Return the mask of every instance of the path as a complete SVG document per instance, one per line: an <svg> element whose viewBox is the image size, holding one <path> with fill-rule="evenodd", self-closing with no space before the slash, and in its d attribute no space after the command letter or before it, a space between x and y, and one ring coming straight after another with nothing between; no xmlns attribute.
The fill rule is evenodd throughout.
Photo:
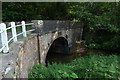
<svg viewBox="0 0 120 80"><path fill-rule="evenodd" d="M14 58L17 56L15 54L10 54L9 52L8 54L2 54L2 53L0 53L0 80L4 77L2 75L4 71L9 70L10 67L6 67L6 66L9 66L9 62L14 62L14 61L9 61L9 60L14 60L13 57L14 56ZM7 34L8 35L8 41L12 37L12 33L10 32ZM1 43L1 36L0 36L0 47L2 46L2 43ZM18 38L22 37L22 35L18 36ZM22 33L19 31L19 32L17 32L17 34ZM18 41L22 40L22 39L18 39ZM31 32L28 33L27 34L30 34ZM14 49L15 51L16 49ZM10 56L8 57L8 56ZM12 57L11 57L12 56ZM4 58L5 58L5 59ZM11 59L12 58L12 59ZM4 63L4 64L3 63Z"/></svg>

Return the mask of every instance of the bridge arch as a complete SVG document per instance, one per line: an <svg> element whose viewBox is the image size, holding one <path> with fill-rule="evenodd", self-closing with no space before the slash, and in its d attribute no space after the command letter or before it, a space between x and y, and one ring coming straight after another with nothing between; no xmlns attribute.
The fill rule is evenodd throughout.
<svg viewBox="0 0 120 80"><path fill-rule="evenodd" d="M56 57L55 56L55 55L62 54L69 54L70 52L68 45L68 42L66 38L64 37L59 37L53 41L46 55L45 63L47 64L49 59L52 58Z"/></svg>

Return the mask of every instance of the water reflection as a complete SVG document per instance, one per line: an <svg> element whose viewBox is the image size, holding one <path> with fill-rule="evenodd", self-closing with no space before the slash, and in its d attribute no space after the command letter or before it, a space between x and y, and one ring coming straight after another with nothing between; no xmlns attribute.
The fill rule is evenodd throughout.
<svg viewBox="0 0 120 80"><path fill-rule="evenodd" d="M77 42L73 44L76 44L73 46L75 47L70 50L70 48L68 46L68 40L67 42L66 38L62 37L60 37L58 38L57 39L53 41L52 45L51 45L46 57L46 61L45 61L47 65L48 61L50 63L55 62L60 63L58 62L63 63L65 63L69 62L77 57L81 56L86 54L86 50L85 46L82 46L86 44L85 43L84 41L75 41Z"/></svg>
<svg viewBox="0 0 120 80"><path fill-rule="evenodd" d="M52 54L47 57L47 62L51 63L53 62L60 63L58 62L63 63L67 63L79 57L91 55L97 54L102 55L106 55L107 57L110 53L111 55L111 52L99 50L91 49L85 50L82 48L79 49L75 51L71 54L62 54L58 53L60 54L56 53L50 53Z"/></svg>
<svg viewBox="0 0 120 80"><path fill-rule="evenodd" d="M53 52L54 53L48 53L51 54L47 56L46 63L50 62L49 63L55 62L60 63L67 63L76 58L80 56L82 56L86 54L86 51L82 52L78 51L80 52L76 51L75 52L68 54L57 53Z"/></svg>

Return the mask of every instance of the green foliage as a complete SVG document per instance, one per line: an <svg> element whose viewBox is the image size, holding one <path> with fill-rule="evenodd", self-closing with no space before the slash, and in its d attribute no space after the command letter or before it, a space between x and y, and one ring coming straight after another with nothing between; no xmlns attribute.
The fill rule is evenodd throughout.
<svg viewBox="0 0 120 80"><path fill-rule="evenodd" d="M69 15L73 15L71 16L75 15L74 16L73 20L75 18L79 20L84 22L87 27L89 27L90 31L96 31L96 29L103 29L113 32L118 32L120 30L118 26L115 25L118 23L116 18L117 18L118 15L116 16L117 13L115 12L118 12L118 8L119 4L117 5L114 3L91 3L93 2L89 3L85 3L81 2L81 3L72 4L72 6L70 3L69 14Z"/></svg>
<svg viewBox="0 0 120 80"><path fill-rule="evenodd" d="M81 78L119 78L120 73L118 69L119 67L118 57L115 55L108 56L104 56L100 55L102 56L96 55L90 55L90 56L83 58L84 57L75 60L71 63L69 64L72 65L76 65L72 68L76 69L75 71L77 75Z"/></svg>
<svg viewBox="0 0 120 80"><path fill-rule="evenodd" d="M65 14L67 14L67 10L65 9L67 9L67 5L63 3L45 3L47 2L43 3L39 2L38 3L34 2L16 2L18 3L14 2L7 2L2 3L3 12L3 14L2 18L3 16L3 21L19 21L23 20L28 21L40 19L44 20L48 20L61 19L65 19L67 15Z"/></svg>
<svg viewBox="0 0 120 80"><path fill-rule="evenodd" d="M47 67L46 67L42 65L38 65L34 66L32 70L31 70L29 74L30 78L78 78L78 76L71 70L70 69L68 65L63 64L59 64L53 63L55 64L50 65Z"/></svg>
<svg viewBox="0 0 120 80"><path fill-rule="evenodd" d="M74 19L79 21L83 21L85 26L84 27L84 36L83 36L87 43L89 48L105 49L107 50L116 51L120 51L119 48L120 48L120 44L117 42L120 41L120 37L119 32L120 34L120 26L119 28L120 19L119 21L120 15L119 13L120 9L120 3L110 3L112 2L96 3L98 2L94 3L93 2L89 3L82 2L80 3L69 4L69 6L70 6L68 11L69 15L70 16L72 17L71 20L75 20ZM97 35L100 34L102 35ZM111 36L113 37L110 37ZM107 38L109 39L106 39Z"/></svg>
<svg viewBox="0 0 120 80"><path fill-rule="evenodd" d="M100 49L102 47L98 44L95 44L93 43L89 45L88 48L93 48Z"/></svg>
<svg viewBox="0 0 120 80"><path fill-rule="evenodd" d="M88 55L90 56L86 56L78 58L67 64L63 64L59 63L59 64L54 63L50 65L50 64L46 67L42 65L36 65L31 69L29 74L29 78L34 78L32 79L39 78L53 78L51 79L55 78L59 79L64 78L85 78L89 79L96 78L111 78L118 79L120 78L119 74L120 76L120 70L119 72L120 68L119 66L120 60L119 61L120 54L119 56L117 55L103 56L105 55Z"/></svg>
<svg viewBox="0 0 120 80"><path fill-rule="evenodd" d="M101 49L112 51L119 51L120 53L120 45L119 40L120 42L120 36L118 35L111 34L107 35L106 34L103 36L98 36L100 37L93 39L95 40L91 40L91 42L88 46L88 48Z"/></svg>

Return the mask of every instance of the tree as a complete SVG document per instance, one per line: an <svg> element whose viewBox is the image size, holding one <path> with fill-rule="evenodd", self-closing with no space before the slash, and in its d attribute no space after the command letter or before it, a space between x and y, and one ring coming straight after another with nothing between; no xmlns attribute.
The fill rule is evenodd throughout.
<svg viewBox="0 0 120 80"><path fill-rule="evenodd" d="M120 22L120 3L110 2L105 2L101 3L95 2L86 3L88 2L72 3L39 3L33 3L27 2L29 3L23 2L19 3L3 3L3 21L22 21L20 20L30 21L35 19L50 20L65 20L78 21L82 21L84 24L84 38L87 42L88 46L91 47L95 48L119 51L120 45L119 40L120 42L120 26L119 28Z"/></svg>

